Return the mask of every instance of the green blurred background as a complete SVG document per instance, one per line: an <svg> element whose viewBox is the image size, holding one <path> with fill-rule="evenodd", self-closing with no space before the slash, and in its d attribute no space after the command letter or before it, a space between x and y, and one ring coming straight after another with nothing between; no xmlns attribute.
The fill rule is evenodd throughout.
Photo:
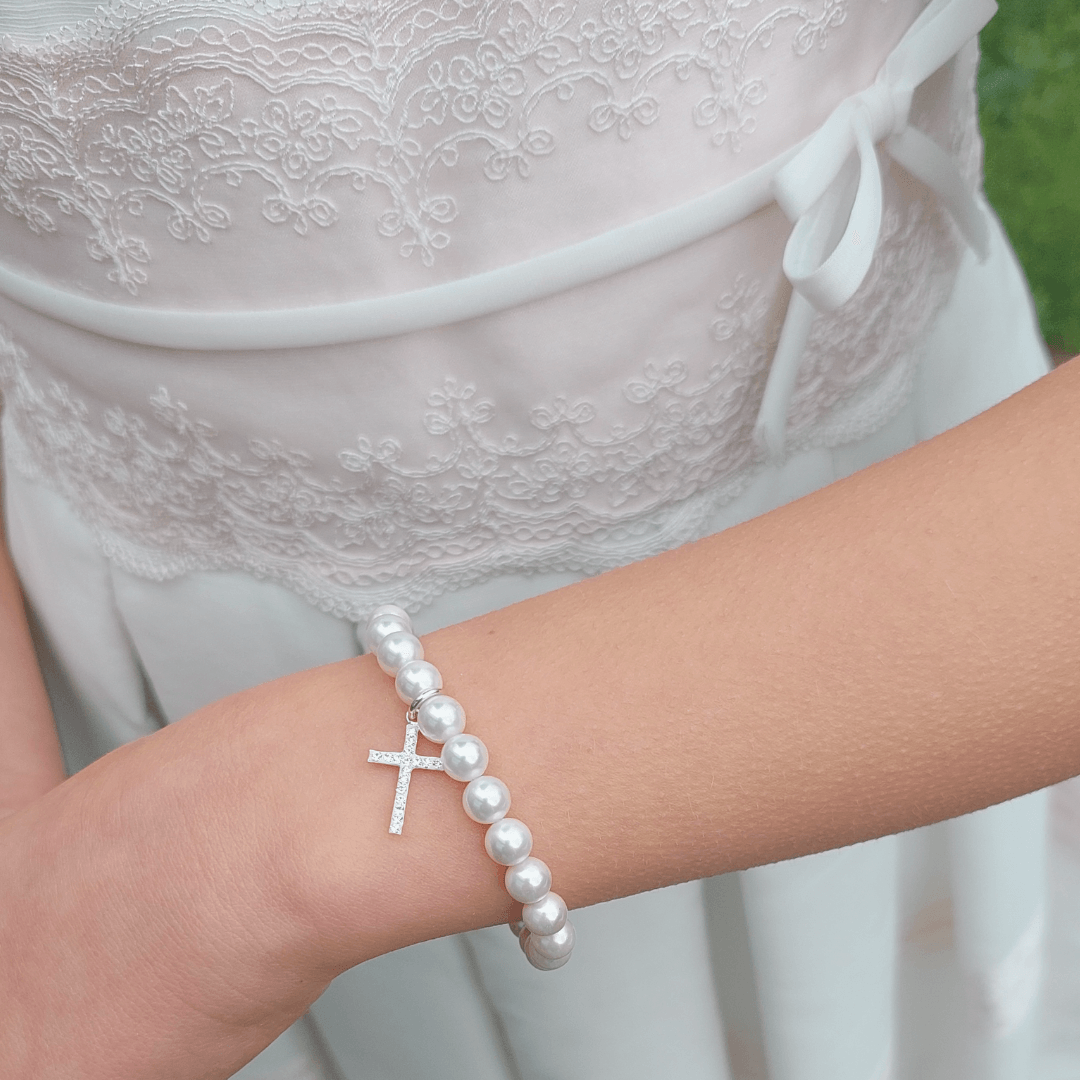
<svg viewBox="0 0 1080 1080"><path fill-rule="evenodd" d="M998 0L999 11L980 36L982 58L979 76L980 111L985 147L985 188L1012 241L1027 274L1035 300L1044 337L1053 352L1070 356L1080 352L1080 0Z"/></svg>

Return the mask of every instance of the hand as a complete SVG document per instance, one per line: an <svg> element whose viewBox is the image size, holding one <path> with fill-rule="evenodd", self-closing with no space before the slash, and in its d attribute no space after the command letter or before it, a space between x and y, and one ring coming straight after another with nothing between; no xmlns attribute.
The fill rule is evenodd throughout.
<svg viewBox="0 0 1080 1080"><path fill-rule="evenodd" d="M322 967L309 916L294 885L302 874L289 829L305 822L288 806L288 777L298 763L261 733L257 716L226 703L112 752L0 823L0 1074L13 1080L182 1080L227 1078L290 1023L315 999L337 970ZM301 783L316 783L300 769Z"/></svg>

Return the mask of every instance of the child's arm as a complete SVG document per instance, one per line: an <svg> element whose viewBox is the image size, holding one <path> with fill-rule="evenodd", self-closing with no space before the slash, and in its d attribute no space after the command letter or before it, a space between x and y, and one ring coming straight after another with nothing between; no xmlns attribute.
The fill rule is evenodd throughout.
<svg viewBox="0 0 1080 1080"><path fill-rule="evenodd" d="M50 706L30 638L20 587L0 530L0 817L16 810L64 780L65 772Z"/></svg>

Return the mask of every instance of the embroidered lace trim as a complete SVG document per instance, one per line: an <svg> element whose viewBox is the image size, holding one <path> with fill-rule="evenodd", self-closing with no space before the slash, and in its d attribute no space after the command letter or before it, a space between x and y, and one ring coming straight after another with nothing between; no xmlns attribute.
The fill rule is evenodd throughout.
<svg viewBox="0 0 1080 1080"><path fill-rule="evenodd" d="M681 357L639 358L626 366L639 373L625 382L617 421L587 398L541 402L524 418L509 415L482 385L445 382L414 410L418 430L376 442L361 433L329 463L263 433L252 436L241 454L221 449L218 433L161 386L139 413L117 407L93 408L33 362L31 352L6 332L0 338L0 379L5 399L5 447L15 468L64 494L95 534L106 555L134 574L161 581L195 569L241 569L289 586L323 609L354 620L376 603L398 597L415 610L446 589L464 587L501 573L556 571L598 572L669 548L707 532L711 515L743 489L758 466L749 438L776 338L778 282L740 278L719 298L709 332L719 358L699 376L696 365ZM957 250L940 211L917 202L886 214L881 245L867 280L852 302L814 325L789 417L791 449L846 443L874 430L903 403L917 357L914 345L948 293L942 284L954 270ZM911 283L903 303L895 303L894 282Z"/></svg>
<svg viewBox="0 0 1080 1080"><path fill-rule="evenodd" d="M211 14L196 0L118 0L97 19L34 44L0 43L0 205L33 233L77 238L117 292L135 295L188 244L208 244L240 223L285 236L330 237L346 215L396 247L395 264L431 266L451 253L462 191L519 183L553 164L567 140L628 140L669 115L732 154L750 138L769 91L762 56L779 45L796 57L823 47L848 16L848 0L764 3L759 0L601 0L591 5L535 0L220 1ZM788 289L777 266L772 276L749 273L718 287L716 311L686 355L626 356L621 398L548 396L526 411L503 400L480 379L437 382L423 400L403 402L393 437L344 432L337 457L319 456L245 420L219 432L163 385L139 408L84 400L8 331L0 335L0 380L5 398L5 449L15 467L62 493L118 565L157 581L198 569L238 569L279 581L327 611L353 619L383 600L401 598L415 610L441 592L503 573L595 572L664 550L701 534L760 466L749 441ZM893 190L871 272L852 302L814 323L788 417L789 450L846 443L875 430L904 400L923 333L947 294L958 251L952 230L930 198L906 203ZM929 95L934 130L978 172L973 110ZM691 113L680 118L660 101L668 93Z"/></svg>
<svg viewBox="0 0 1080 1080"><path fill-rule="evenodd" d="M222 0L212 8L192 0L116 1L96 19L32 45L6 39L0 49L0 205L38 235L69 230L81 220L87 253L117 290L138 294L166 240L206 243L232 227L242 209L257 203L265 223L299 234L333 229L344 216L362 219L402 255L430 267L452 242L463 182L519 183L552 155L564 137L629 140L661 118L663 93L679 85L697 87L685 118L714 144L736 152L752 136L769 88L761 60L781 43L796 58L823 48L848 15L848 0L763 5L755 0L660 0L582 4L544 0L375 0L313 0L309 4Z"/></svg>

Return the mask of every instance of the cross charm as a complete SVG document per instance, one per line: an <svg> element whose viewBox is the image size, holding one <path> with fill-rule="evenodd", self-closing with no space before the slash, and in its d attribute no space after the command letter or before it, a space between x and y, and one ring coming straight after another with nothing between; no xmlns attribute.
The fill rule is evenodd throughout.
<svg viewBox="0 0 1080 1080"><path fill-rule="evenodd" d="M416 755L416 747L419 728L417 722L407 721L403 751L397 752L370 750L368 759L369 763L377 763L397 766L399 771L389 833L401 835L406 805L412 771L416 768L438 771L444 771L442 760L438 757Z"/></svg>

